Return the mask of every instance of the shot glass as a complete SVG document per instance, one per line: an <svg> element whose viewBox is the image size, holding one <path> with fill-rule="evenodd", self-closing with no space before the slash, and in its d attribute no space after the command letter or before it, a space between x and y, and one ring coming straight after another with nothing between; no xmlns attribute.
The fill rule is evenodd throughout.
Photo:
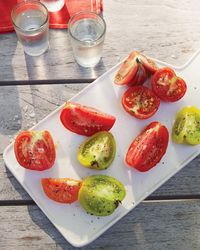
<svg viewBox="0 0 200 250"><path fill-rule="evenodd" d="M78 64L84 67L94 67L100 61L102 54L103 47L106 30L106 24L103 18L94 12L84 11L85 12L80 12L74 15L70 20L68 26L68 30L71 43L73 51L74 57Z"/></svg>
<svg viewBox="0 0 200 250"><path fill-rule="evenodd" d="M40 0L47 8L49 12L56 12L62 9L65 3L65 1L63 0Z"/></svg>
<svg viewBox="0 0 200 250"><path fill-rule="evenodd" d="M11 18L18 38L22 45L26 54L33 56L37 56L42 54L48 49L49 45L48 35L49 27L49 17L47 8L43 4L38 1L30 0L18 3L13 9L11 14Z"/></svg>

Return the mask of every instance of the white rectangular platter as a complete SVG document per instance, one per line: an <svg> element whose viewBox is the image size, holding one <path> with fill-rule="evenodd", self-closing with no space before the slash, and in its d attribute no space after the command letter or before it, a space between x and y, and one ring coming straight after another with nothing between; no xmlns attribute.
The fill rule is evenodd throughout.
<svg viewBox="0 0 200 250"><path fill-rule="evenodd" d="M131 116L122 109L121 102L121 97L127 87L116 86L113 82L114 76L120 65L118 64L95 81L70 100L76 102L96 108L104 112L110 113L116 117L116 122L111 131L116 140L117 148L116 158L110 167L106 170L100 172L82 167L77 160L76 156L79 145L86 138L72 133L64 128L61 123L59 117L62 107L60 107L31 129L34 130L48 130L52 135L57 146L57 157L55 165L49 170L41 172L27 170L19 166L15 158L12 144L5 149L3 157L8 168L50 220L66 239L69 242L74 246L79 247L86 245L94 240L130 211L143 200L200 153L200 146L194 146L178 145L172 142L170 137L168 148L166 154L158 165L146 173L141 173L125 165L124 160L129 145L142 129L152 121L159 121L167 126L170 136L175 116L177 111L184 106L193 105L200 108L200 56L197 52L190 62L179 68L171 67L176 70L177 74L184 78L188 86L187 92L183 99L175 103L162 103L157 113L149 119L141 121ZM60 178L65 177L77 179L81 179L94 174L104 174L112 176L120 180L125 186L127 194L125 199L112 215L105 217L97 217L89 215L81 208L78 202L70 205L60 204L53 201L47 198L42 189L40 180L44 177ZM168 64L157 62L161 66Z"/></svg>

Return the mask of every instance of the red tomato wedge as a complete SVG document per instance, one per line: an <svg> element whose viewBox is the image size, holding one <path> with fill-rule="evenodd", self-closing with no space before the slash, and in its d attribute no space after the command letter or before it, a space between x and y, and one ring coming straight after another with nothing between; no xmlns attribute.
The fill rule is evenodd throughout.
<svg viewBox="0 0 200 250"><path fill-rule="evenodd" d="M43 178L41 181L43 189L48 198L57 202L64 203L71 203L75 202L78 198L78 193L82 183L82 181L75 180L68 178L61 178L57 179L53 178Z"/></svg>
<svg viewBox="0 0 200 250"><path fill-rule="evenodd" d="M130 83L134 78L137 72L138 68L138 64L136 60L136 56L139 54L135 51L134 50L122 64L120 68L115 77L114 82L118 85L126 85Z"/></svg>
<svg viewBox="0 0 200 250"><path fill-rule="evenodd" d="M138 68L137 72L135 76L128 85L130 86L141 85L148 79L148 74L144 66L140 63L138 63Z"/></svg>
<svg viewBox="0 0 200 250"><path fill-rule="evenodd" d="M154 74L158 69L158 67L155 62L151 59L143 55L141 55L140 60L141 60L143 65L148 72L152 74Z"/></svg>
<svg viewBox="0 0 200 250"><path fill-rule="evenodd" d="M67 102L61 113L60 118L61 121L64 126L64 127L73 132L81 135L90 136L100 131L109 131L112 127L114 125L115 121L116 120L114 116L104 113L98 110L91 107L84 106L77 103L75 103Z"/></svg>
<svg viewBox="0 0 200 250"><path fill-rule="evenodd" d="M36 170L40 171L48 169L52 167L55 161L56 155L55 146L52 138L50 133L47 131L23 131L16 137L14 145L14 150L16 158L19 164L23 167L32 170Z"/></svg>
<svg viewBox="0 0 200 250"><path fill-rule="evenodd" d="M161 69L160 69L153 75L151 83L152 84L152 88L155 94L162 100L168 102L175 102L182 98L185 94L187 89L187 85L183 79L177 76L173 69L166 67Z"/></svg>
<svg viewBox="0 0 200 250"><path fill-rule="evenodd" d="M126 112L139 119L146 119L154 115L158 109L160 104L160 100L159 99L151 90L146 87L142 86L134 86L132 87L131 87L123 94L122 99L122 105L124 108Z"/></svg>
<svg viewBox="0 0 200 250"><path fill-rule="evenodd" d="M126 155L126 159L125 160L128 165L142 172L143 172L147 171L155 166L161 160L167 149L169 137L169 134L167 129L165 126L158 122L152 122L136 137L130 146Z"/></svg>
<svg viewBox="0 0 200 250"><path fill-rule="evenodd" d="M133 51L123 63L115 76L114 82L118 85L138 85L143 84L148 77L150 75L155 73L155 72L158 68L155 62L152 60L146 57L140 53L136 51Z"/></svg>

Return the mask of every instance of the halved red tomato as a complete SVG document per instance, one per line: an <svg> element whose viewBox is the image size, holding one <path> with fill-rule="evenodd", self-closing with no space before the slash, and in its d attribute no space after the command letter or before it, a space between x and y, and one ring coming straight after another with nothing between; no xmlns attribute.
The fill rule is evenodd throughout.
<svg viewBox="0 0 200 250"><path fill-rule="evenodd" d="M169 137L169 134L167 129L165 126L158 122L152 122L136 137L130 146L126 155L126 159L125 160L128 165L142 172L143 172L147 171L155 166L161 160L167 149Z"/></svg>
<svg viewBox="0 0 200 250"><path fill-rule="evenodd" d="M156 111L157 111L160 104L160 100L159 99L151 90L146 87L142 86L134 86L132 87L131 87L123 94L122 99L122 104L125 110L130 114L135 117L139 119L146 119L154 115Z"/></svg>
<svg viewBox="0 0 200 250"><path fill-rule="evenodd" d="M72 179L68 178L43 178L41 181L43 189L46 195L51 199L57 202L64 203L71 203L75 202L78 198L79 189L80 189L82 182L82 181Z"/></svg>
<svg viewBox="0 0 200 250"><path fill-rule="evenodd" d="M14 145L14 150L16 158L20 165L25 168L32 170L36 170L40 171L48 169L52 167L55 161L56 155L55 146L52 138L50 133L47 131L23 131L16 137Z"/></svg>
<svg viewBox="0 0 200 250"><path fill-rule="evenodd" d="M177 101L182 98L185 94L187 89L187 85L183 79L177 76L173 69L166 67L156 71L152 78L151 85L152 83L152 88L155 94L162 100L168 102L173 102Z"/></svg>
<svg viewBox="0 0 200 250"><path fill-rule="evenodd" d="M122 64L115 77L114 82L119 85L129 85L127 84L134 85L138 85L143 84L150 74L150 75L154 73L158 68L154 61L146 57L140 53L134 50Z"/></svg>
<svg viewBox="0 0 200 250"><path fill-rule="evenodd" d="M114 125L115 121L116 120L114 116L104 113L96 109L76 103L67 102L61 113L60 118L60 119L62 123L65 127L66 128L73 132L81 135L90 136L100 131L109 131L112 127Z"/></svg>

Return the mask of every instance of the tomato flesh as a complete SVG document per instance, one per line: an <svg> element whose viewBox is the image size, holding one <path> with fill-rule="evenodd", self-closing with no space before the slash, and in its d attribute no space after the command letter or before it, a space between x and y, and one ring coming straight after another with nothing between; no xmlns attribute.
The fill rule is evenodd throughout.
<svg viewBox="0 0 200 250"><path fill-rule="evenodd" d="M142 86L134 86L132 87L131 87L123 94L122 99L122 105L124 108L126 112L139 119L146 119L154 115L158 109L160 104L160 100L157 97L151 90L146 87Z"/></svg>
<svg viewBox="0 0 200 250"><path fill-rule="evenodd" d="M78 194L81 187L82 181L70 179L71 178L43 178L41 181L43 189L48 198L57 202L64 203L71 203L75 202L78 198Z"/></svg>
<svg viewBox="0 0 200 250"><path fill-rule="evenodd" d="M164 68L160 69L153 75L152 80L152 88L155 94L162 100L168 102L173 102L177 101L182 98L185 94L187 89L187 86L184 80L176 75L174 71L170 68Z"/></svg>
<svg viewBox="0 0 200 250"><path fill-rule="evenodd" d="M78 104L79 103L75 103L67 102L64 108L61 113L60 118L61 121L64 126L64 127L73 132L81 135L90 136L100 131L109 131L112 127L114 125L115 121L116 120L114 116L104 113L96 109Z"/></svg>
<svg viewBox="0 0 200 250"><path fill-rule="evenodd" d="M158 122L152 122L137 136L131 144L127 152L125 162L130 166L142 172L143 172L147 171L155 166L161 160L167 149L169 137L168 131L166 127L160 123Z"/></svg>
<svg viewBox="0 0 200 250"><path fill-rule="evenodd" d="M56 155L54 143L50 133L47 131L23 131L16 137L14 145L14 150L16 158L20 165L25 168L32 170L35 170L40 171L48 169L52 167L55 161Z"/></svg>

